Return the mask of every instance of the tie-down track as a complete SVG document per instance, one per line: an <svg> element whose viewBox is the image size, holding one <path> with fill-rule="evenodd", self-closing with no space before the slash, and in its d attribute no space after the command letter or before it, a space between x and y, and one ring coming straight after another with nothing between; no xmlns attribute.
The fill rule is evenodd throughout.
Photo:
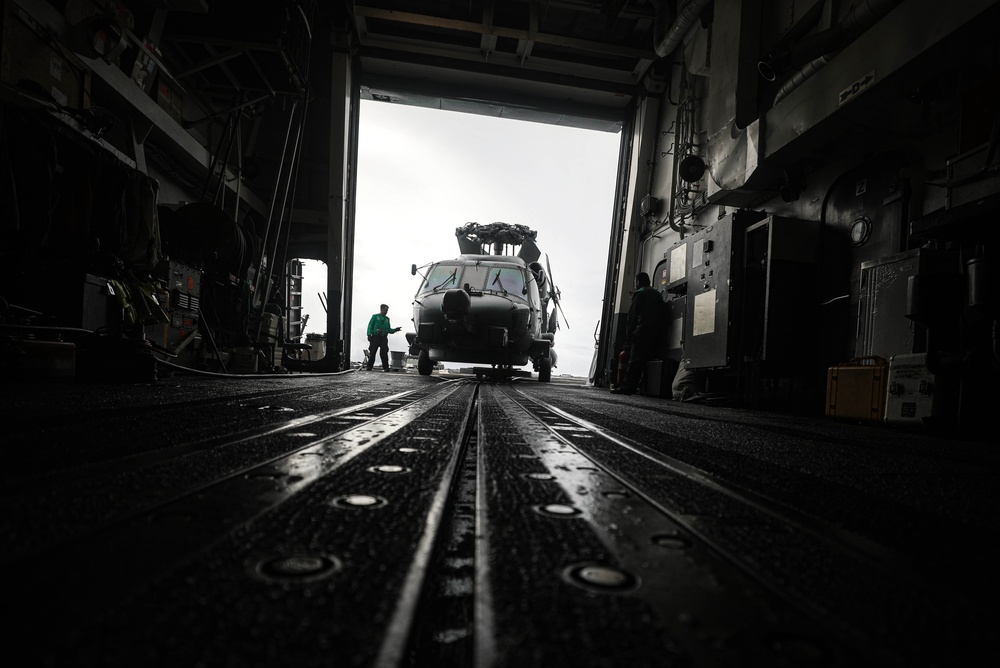
<svg viewBox="0 0 1000 668"><path fill-rule="evenodd" d="M54 415L46 439L7 470L3 499L10 647L18 647L29 665L118 666L812 666L915 665L918 652L948 652L957 635L976 636L980 624L965 593L931 580L902 552L752 487L699 459L692 433L623 436L631 407L626 402L581 402L527 383L425 382L374 395L352 394L339 378L339 394L328 386L224 396L183 406L118 408L101 416ZM947 640L925 642L948 619ZM720 425L691 416L702 433Z"/></svg>

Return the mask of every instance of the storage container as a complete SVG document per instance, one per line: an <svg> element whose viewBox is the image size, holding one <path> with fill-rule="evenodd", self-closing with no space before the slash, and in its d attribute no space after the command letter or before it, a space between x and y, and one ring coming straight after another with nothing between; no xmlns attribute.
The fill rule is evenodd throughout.
<svg viewBox="0 0 1000 668"><path fill-rule="evenodd" d="M879 421L884 418L888 370L888 363L884 358L875 356L855 357L846 363L828 368L826 415L832 417Z"/></svg>

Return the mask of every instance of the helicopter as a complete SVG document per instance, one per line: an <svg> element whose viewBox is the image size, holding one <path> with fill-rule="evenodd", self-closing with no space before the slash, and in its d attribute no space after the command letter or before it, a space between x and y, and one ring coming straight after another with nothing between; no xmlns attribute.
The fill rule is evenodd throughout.
<svg viewBox="0 0 1000 668"><path fill-rule="evenodd" d="M531 363L541 382L549 382L557 359L553 346L560 314L568 329L569 325L560 305L561 292L554 284L547 254L544 268L538 261L542 255L535 242L537 233L526 226L499 222L484 224L470 222L456 229L460 253L457 258L428 264L420 268L421 282L413 301L413 321L416 331L406 334L410 356L417 356L417 370L422 375L430 375L436 362L469 362L491 366L473 368L478 379L484 376L502 379L532 374L515 368ZM415 263L411 268L411 276L419 273ZM519 247L517 255L509 254Z"/></svg>

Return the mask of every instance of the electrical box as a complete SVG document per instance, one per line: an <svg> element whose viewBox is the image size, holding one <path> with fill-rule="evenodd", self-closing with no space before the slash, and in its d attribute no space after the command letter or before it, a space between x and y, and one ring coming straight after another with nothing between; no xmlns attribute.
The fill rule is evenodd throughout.
<svg viewBox="0 0 1000 668"><path fill-rule="evenodd" d="M731 345L734 340L731 324L730 307L733 290L739 288L731 282L732 257L741 253L741 240L734 235L733 216L729 215L691 237L692 250L688 273L688 292L684 342L685 346L685 356L691 368L725 367L731 363L733 351Z"/></svg>
<svg viewBox="0 0 1000 668"><path fill-rule="evenodd" d="M751 211L735 211L691 236L689 242L691 249L688 268L686 316L684 326L684 357L689 368L716 368L730 366L736 362L739 351L739 311L732 311L741 304L743 286L741 281L745 230L749 225L760 220L764 214Z"/></svg>

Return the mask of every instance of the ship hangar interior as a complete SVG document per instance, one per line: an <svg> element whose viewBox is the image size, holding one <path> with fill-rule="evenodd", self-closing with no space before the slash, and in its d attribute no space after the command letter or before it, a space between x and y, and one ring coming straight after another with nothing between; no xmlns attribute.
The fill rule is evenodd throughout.
<svg viewBox="0 0 1000 668"><path fill-rule="evenodd" d="M622 143L597 353L589 381L601 388L615 384L634 274L647 271L670 310L661 353L663 379L682 368L700 395L727 395L750 407L864 412L837 402L830 368L855 365L836 375L920 375L925 392L897 388L877 417L963 435L977 433L996 393L997 341L992 260L996 107L991 36L976 34L993 8L987 1L925 21L921 2L782 2L779 9L759 3L661 2L336 3L139 2L113 11L101 1L23 2L5 4L4 43L6 258L5 326L75 328L48 337L36 329L5 355L5 369L82 377L155 375L156 360L211 371L260 372L277 368L329 372L349 367L358 101L366 99L621 133ZM305 359L298 259L321 259L330 266L324 359ZM871 66L842 87L845 75Z"/></svg>
<svg viewBox="0 0 1000 668"><path fill-rule="evenodd" d="M10 451L27 452L49 402L110 410L148 392L146 405L209 401L212 390L172 395L163 378L338 378L349 371L359 101L416 106L587 129L622 135L615 200L608 203L610 243L592 375L580 390L605 395L618 379L634 276L647 272L667 312L659 352L647 367L643 395L629 398L680 409L815 418L819 430L866 429L857 439L883 442L903 461L912 438L975 466L983 490L999 463L992 413L1000 399L1000 7L995 0L4 0L0 62L0 254L8 277L0 289L0 371L6 418L19 436ZM306 359L297 258L322 260L328 267L325 358ZM947 513L985 502L971 514L986 517L997 496L959 492ZM30 485L11 483L6 497L16 513L18 495ZM64 469L32 474L51 483L71 475ZM8 552L4 561L20 564L32 550ZM952 529L972 549L975 529ZM997 523L981 527L986 542L996 539Z"/></svg>

